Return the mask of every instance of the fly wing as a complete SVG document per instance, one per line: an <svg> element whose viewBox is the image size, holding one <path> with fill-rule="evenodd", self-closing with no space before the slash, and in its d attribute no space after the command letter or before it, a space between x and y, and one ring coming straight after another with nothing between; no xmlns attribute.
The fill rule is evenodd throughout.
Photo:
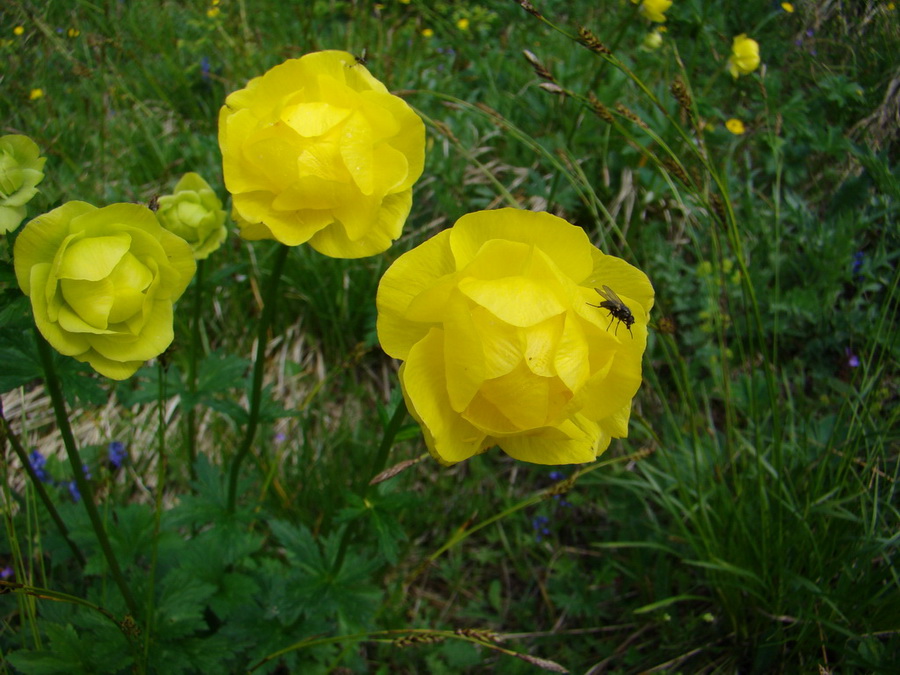
<svg viewBox="0 0 900 675"><path fill-rule="evenodd" d="M594 288L605 299L618 305L624 306L624 304L614 291L607 285L603 285L602 290Z"/></svg>

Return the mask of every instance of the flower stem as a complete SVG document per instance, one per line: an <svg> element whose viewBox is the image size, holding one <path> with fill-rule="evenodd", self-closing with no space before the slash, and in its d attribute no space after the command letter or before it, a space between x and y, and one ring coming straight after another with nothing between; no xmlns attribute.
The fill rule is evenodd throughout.
<svg viewBox="0 0 900 675"><path fill-rule="evenodd" d="M261 396L268 332L274 318L277 292L283 267L290 248L281 244L276 254L275 261L263 295L263 311L258 327L257 342L250 399L249 415L244 439L235 456L231 468L229 478L227 509L232 514L235 509L237 488L240 466L251 449L258 424L261 401Z"/></svg>
<svg viewBox="0 0 900 675"><path fill-rule="evenodd" d="M398 403L390 420L385 428L381 443L372 465L370 476L374 478L384 469L390 450L393 446L394 440L402 425L407 413L405 401L402 397ZM344 530L339 546L338 552L332 565L332 576L336 576L341 569L350 540L355 532L361 520L357 519L349 523ZM374 487L370 481L363 490L363 498L366 499Z"/></svg>
<svg viewBox="0 0 900 675"><path fill-rule="evenodd" d="M200 336L202 319L201 312L205 265L205 260L198 260L194 282L190 345L187 381L187 387L190 406L185 416L186 429L185 429L188 460L189 474L192 481L196 479L196 408L197 372L198 352L200 348Z"/></svg>
<svg viewBox="0 0 900 675"><path fill-rule="evenodd" d="M2 404L0 404L0 450L2 450L4 441L8 440L19 460L25 469L38 495L63 538L70 548L81 567L86 566L86 560L83 554L76 544L71 540L67 527L55 507L43 484L40 480L31 463L24 448L11 428L3 413Z"/></svg>
<svg viewBox="0 0 900 675"><path fill-rule="evenodd" d="M130 590L112 548L94 501L92 489L85 475L83 465L70 425L61 386L53 364L53 355L50 347L35 327L35 334L38 352L43 368L46 385L53 406L56 419L67 453L81 500L87 512L99 544L109 566L110 572L121 593L131 615L135 617L139 616L138 607Z"/></svg>

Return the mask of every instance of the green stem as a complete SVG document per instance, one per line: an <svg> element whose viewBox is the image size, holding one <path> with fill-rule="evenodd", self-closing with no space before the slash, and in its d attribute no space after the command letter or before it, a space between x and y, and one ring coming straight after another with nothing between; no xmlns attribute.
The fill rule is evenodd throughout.
<svg viewBox="0 0 900 675"><path fill-rule="evenodd" d="M38 495L63 538L69 546L81 567L86 566L86 560L83 554L76 544L71 539L66 526L54 505L33 467L24 448L10 427L3 413L2 404L0 404L0 448L2 448L4 440L8 440L20 462L25 469Z"/></svg>
<svg viewBox="0 0 900 675"><path fill-rule="evenodd" d="M53 406L56 419L67 453L81 500L87 512L99 544L109 566L110 572L121 593L131 615L138 616L138 607L132 595L112 548L94 501L92 489L85 475L82 461L76 445L69 421L61 386L53 364L53 355L50 347L35 327L35 334L38 352L43 368L46 385Z"/></svg>
<svg viewBox="0 0 900 675"><path fill-rule="evenodd" d="M394 440L402 425L407 413L405 401L401 397L390 420L385 428L383 437L371 469L370 475L373 479L384 469L390 450L393 446ZM347 525L342 535L338 551L332 566L332 575L336 577L342 566L350 540L355 532L360 521L359 518ZM363 498L366 499L374 487L368 482L363 490Z"/></svg>
<svg viewBox="0 0 900 675"><path fill-rule="evenodd" d="M250 399L249 415L244 439L236 454L231 467L229 479L227 508L231 514L235 510L237 486L240 466L251 449L259 420L259 416L268 332L274 318L276 295L285 261L290 248L282 244L278 250L270 277L264 292L263 301L263 312L258 327L257 343Z"/></svg>
<svg viewBox="0 0 900 675"><path fill-rule="evenodd" d="M143 666L145 671L148 662L151 637L153 633L153 621L155 598L155 583L158 560L158 549L161 524L162 502L166 473L165 432L166 428L165 417L165 403L167 398L166 385L166 375L163 363L158 362L158 398L157 402L158 416L157 446L158 450L157 465L157 477L155 495L154 529L153 533L150 571L148 578L145 603L147 622L144 632Z"/></svg>
<svg viewBox="0 0 900 675"><path fill-rule="evenodd" d="M192 481L196 480L196 402L195 397L197 389L197 372L198 352L200 348L200 336L202 320L201 312L205 265L205 260L199 260L194 282L190 346L187 381L187 387L190 405L185 417L186 431L186 438L189 472Z"/></svg>

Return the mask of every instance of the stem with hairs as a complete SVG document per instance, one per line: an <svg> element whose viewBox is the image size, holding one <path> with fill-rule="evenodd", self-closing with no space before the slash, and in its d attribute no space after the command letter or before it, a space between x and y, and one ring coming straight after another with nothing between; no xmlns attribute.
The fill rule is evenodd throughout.
<svg viewBox="0 0 900 675"><path fill-rule="evenodd" d="M68 456L78 490L101 549L106 559L111 574L123 597L130 614L135 617L139 616L137 605L113 551L103 523L95 504L92 489L85 475L83 464L70 425L61 386L53 362L53 354L49 345L35 327L35 334L38 352L44 372L47 389L50 396L56 419Z"/></svg>
<svg viewBox="0 0 900 675"><path fill-rule="evenodd" d="M244 439L235 456L230 470L227 507L230 514L235 511L237 486L241 464L249 453L252 446L259 420L268 331L273 322L275 311L276 297L282 271L290 248L282 244L277 251L271 274L264 291L263 299L264 305L258 328L257 342L251 390L249 415Z"/></svg>

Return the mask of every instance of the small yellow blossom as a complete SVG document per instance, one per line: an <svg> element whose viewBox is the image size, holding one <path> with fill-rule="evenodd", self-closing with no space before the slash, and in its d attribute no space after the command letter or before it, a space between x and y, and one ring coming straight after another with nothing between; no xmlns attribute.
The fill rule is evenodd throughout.
<svg viewBox="0 0 900 675"><path fill-rule="evenodd" d="M781 6L784 11L788 13L792 13L794 12L794 8L792 4L788 2L784 2L780 4L782 5Z"/></svg>
<svg viewBox="0 0 900 675"><path fill-rule="evenodd" d="M74 38L79 36L81 31L76 28L69 28L67 31L67 36L70 38Z"/></svg>
<svg viewBox="0 0 900 675"><path fill-rule="evenodd" d="M893 2L889 2L886 7L888 11L894 11L895 9L895 3Z"/></svg>
<svg viewBox="0 0 900 675"><path fill-rule="evenodd" d="M214 7L218 6L220 4L220 0L211 0L210 3L211 6Z"/></svg>
<svg viewBox="0 0 900 675"><path fill-rule="evenodd" d="M220 9L216 7L212 7L207 10L206 14L208 18L213 18L217 17L220 13Z"/></svg>
<svg viewBox="0 0 900 675"><path fill-rule="evenodd" d="M666 20L665 13L671 6L674 0L642 0L640 8L640 13L648 20L659 23L664 23ZM639 0L632 0L632 4L637 4Z"/></svg>
<svg viewBox="0 0 900 675"><path fill-rule="evenodd" d="M24 27L20 25L16 26L13 30L14 35L19 36L20 36L24 34Z"/></svg>
<svg viewBox="0 0 900 675"><path fill-rule="evenodd" d="M456 26L462 31L468 30L469 26L469 18L461 18L456 22Z"/></svg>
<svg viewBox="0 0 900 675"><path fill-rule="evenodd" d="M658 49L662 44L663 38L660 32L655 30L650 32L645 36L640 49L647 51L652 51Z"/></svg>
<svg viewBox="0 0 900 675"><path fill-rule="evenodd" d="M35 100L40 98L44 96L44 91L40 88L35 88L30 91L29 98L31 100Z"/></svg>
<svg viewBox="0 0 900 675"><path fill-rule="evenodd" d="M434 30L430 28L426 28L421 31L421 35L426 38L430 38L434 36Z"/></svg>
<svg viewBox="0 0 900 675"><path fill-rule="evenodd" d="M747 37L746 34L740 34L733 39L732 55L729 57L728 66L729 71L735 79L740 75L745 75L754 71L760 64L759 44L754 40Z"/></svg>
<svg viewBox="0 0 900 675"><path fill-rule="evenodd" d="M734 135L741 135L745 133L745 127L742 121L736 118L732 118L727 120L725 124L726 128Z"/></svg>
<svg viewBox="0 0 900 675"><path fill-rule="evenodd" d="M401 4L410 4L411 0L400 0Z"/></svg>

